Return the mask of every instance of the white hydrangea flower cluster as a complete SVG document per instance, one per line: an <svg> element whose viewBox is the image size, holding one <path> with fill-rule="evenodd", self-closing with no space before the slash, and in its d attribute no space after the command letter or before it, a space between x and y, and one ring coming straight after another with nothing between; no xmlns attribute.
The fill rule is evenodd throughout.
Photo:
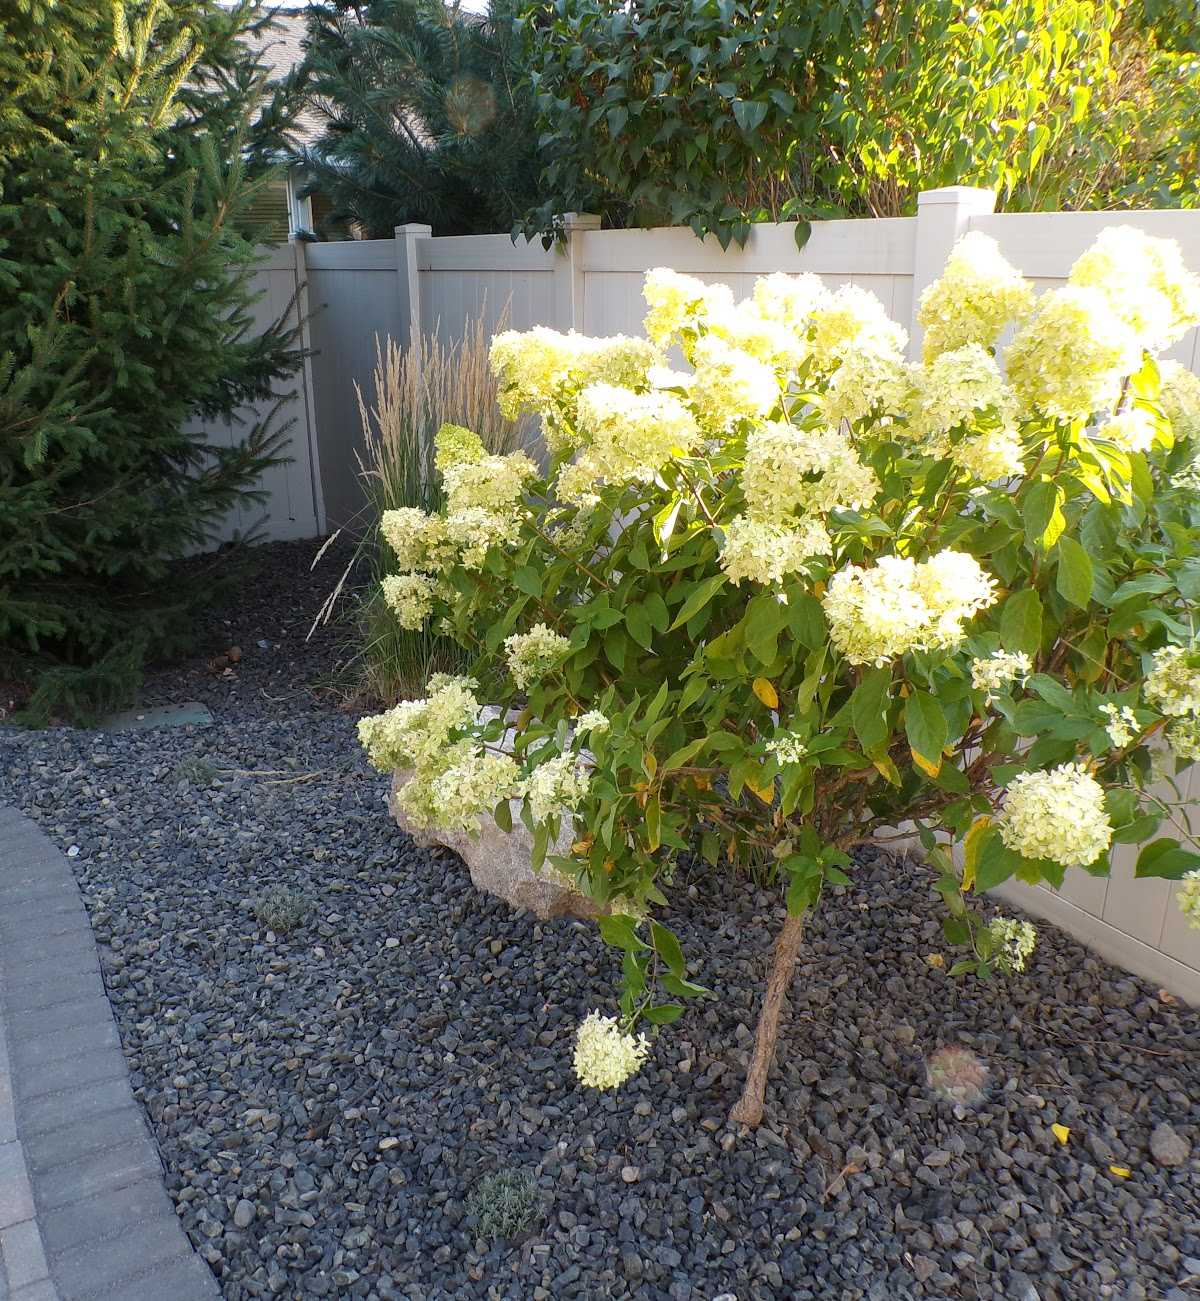
<svg viewBox="0 0 1200 1301"><path fill-rule="evenodd" d="M601 483L625 484L637 481L650 482L672 456L689 454L700 439L700 431L690 410L675 394L659 391L640 393L604 383L589 385L578 397L578 429L585 447L578 459L559 474L558 495L569 503L583 502L595 496L594 488Z"/></svg>
<svg viewBox="0 0 1200 1301"><path fill-rule="evenodd" d="M616 1018L602 1016L594 1010L581 1024L577 1033L574 1057L574 1067L577 1077L585 1086L601 1090L616 1089L642 1067L650 1047L644 1035L634 1035L622 1030Z"/></svg>
<svg viewBox="0 0 1200 1301"><path fill-rule="evenodd" d="M1036 929L1031 923L1010 918L995 917L988 928L993 947L991 958L998 970L1007 973L1018 973L1024 971L1027 962L1036 947L1037 935Z"/></svg>
<svg viewBox="0 0 1200 1301"><path fill-rule="evenodd" d="M538 622L527 633L511 635L504 643L509 669L518 687L523 690L527 689L559 665L570 654L571 644L568 638L552 630L546 624Z"/></svg>
<svg viewBox="0 0 1200 1301"><path fill-rule="evenodd" d="M588 734L593 736L607 733L611 727L611 721L601 710L589 710L581 714L575 722L575 730L578 735Z"/></svg>
<svg viewBox="0 0 1200 1301"><path fill-rule="evenodd" d="M1109 849L1112 838L1112 828L1105 808L1103 788L1080 763L1065 763L1053 769L1018 774L1007 787L1003 808L996 822L1003 844L1029 860L1043 859L1065 866L1090 865Z"/></svg>
<svg viewBox="0 0 1200 1301"><path fill-rule="evenodd" d="M948 457L974 478L984 483L1023 472L1022 448L1014 427L1018 403L990 352L979 343L969 343L958 348L938 353L913 372L914 406L909 428L910 434L921 440L922 450L929 456ZM985 429L954 440L951 435L962 428L975 429L982 423Z"/></svg>
<svg viewBox="0 0 1200 1301"><path fill-rule="evenodd" d="M740 421L767 415L779 402L781 394L780 380L771 365L735 347L717 334L707 333L696 340L691 351L695 371L688 391L693 410L708 430L718 434L729 431Z"/></svg>
<svg viewBox="0 0 1200 1301"><path fill-rule="evenodd" d="M1018 331L1006 354L1007 376L1025 412L1041 411L1066 420L1087 419L1095 412L1116 406L1123 379L1139 367L1142 354L1139 338L1113 310L1105 294L1093 287L1070 284L1042 295L1030 317Z"/></svg>
<svg viewBox="0 0 1200 1301"><path fill-rule="evenodd" d="M849 565L834 575L821 601L830 625L830 640L850 663L882 665L911 650L954 649L966 636L964 621L995 601L995 582L969 554L946 550L919 564L908 557L882 556L872 569Z"/></svg>
<svg viewBox="0 0 1200 1301"><path fill-rule="evenodd" d="M652 341L624 336L592 338L571 332L565 334L540 326L524 332L504 331L492 340L489 363L500 385L499 406L506 418L515 419L525 412L542 416L542 432L551 451L557 455L575 446L574 419L574 396L589 384L604 383L637 390L646 386L650 369L662 363L662 354Z"/></svg>
<svg viewBox="0 0 1200 1301"><path fill-rule="evenodd" d="M1200 377L1179 363L1172 361L1160 361L1159 366L1161 387L1160 404L1164 413L1171 422L1175 438L1179 440L1195 438L1200 435Z"/></svg>
<svg viewBox="0 0 1200 1301"><path fill-rule="evenodd" d="M923 356L927 363L943 353L974 344L990 349L1008 324L1022 320L1033 307L1033 287L1004 259L995 240L979 231L967 233L953 249L942 276L923 291L918 308L918 320L923 328Z"/></svg>
<svg viewBox="0 0 1200 1301"><path fill-rule="evenodd" d="M818 371L829 373L852 357L863 355L902 360L908 337L904 329L889 318L883 304L875 294L859 286L845 285L816 302L811 314L810 332L812 361Z"/></svg>
<svg viewBox="0 0 1200 1301"><path fill-rule="evenodd" d="M856 350L847 355L833 374L825 391L823 408L826 419L835 426L844 420L852 424L870 416L877 420L893 418L905 412L910 404L912 385L911 369L900 354L887 351Z"/></svg>
<svg viewBox="0 0 1200 1301"><path fill-rule="evenodd" d="M1106 702L1100 706L1100 711L1107 719L1105 730L1114 748L1123 749L1133 741L1141 730L1133 710L1128 706L1122 706L1112 702Z"/></svg>
<svg viewBox="0 0 1200 1301"><path fill-rule="evenodd" d="M1169 717L1180 717L1200 714L1200 647L1168 645L1155 651L1152 656L1152 666L1143 686L1143 694L1148 702Z"/></svg>
<svg viewBox="0 0 1200 1301"><path fill-rule="evenodd" d="M1177 241L1152 237L1131 226L1104 228L1092 246L1077 259L1069 274L1069 284L1097 289L1107 300L1113 312L1129 327L1145 348L1155 353L1171 346L1200 321L1200 281L1187 270Z"/></svg>
<svg viewBox="0 0 1200 1301"><path fill-rule="evenodd" d="M808 273L794 275L776 272L756 280L753 292L753 300L763 318L782 325L795 334L806 335L813 313L827 302L829 293L818 276Z"/></svg>
<svg viewBox="0 0 1200 1301"><path fill-rule="evenodd" d="M430 678L428 698L403 702L385 713L360 719L357 732L372 764L383 771L412 770L410 778L396 791L397 804L415 827L437 826L474 832L479 829L481 815L492 810L502 799L516 798L521 789L518 766L510 756L485 753L481 745L469 736L454 736L471 728L478 721L479 705L474 692L476 684L470 679L439 674Z"/></svg>
<svg viewBox="0 0 1200 1301"><path fill-rule="evenodd" d="M1126 408L1102 423L1097 430L1097 436L1111 442L1123 451L1144 453L1154 445L1157 435L1154 419L1149 412L1139 408Z"/></svg>
<svg viewBox="0 0 1200 1301"><path fill-rule="evenodd" d="M403 575L389 575L382 578L381 587L385 602L394 613L401 628L416 631L423 627L433 610L433 599L437 584L431 577L417 572Z"/></svg>
<svg viewBox="0 0 1200 1301"><path fill-rule="evenodd" d="M784 422L767 422L756 426L747 436L742 482L748 510L757 519L784 523L795 511L825 513L837 509L865 509L877 495L880 485L874 472L864 464L848 438L835 428L801 429Z"/></svg>
<svg viewBox="0 0 1200 1301"><path fill-rule="evenodd" d="M807 745L797 733L782 730L766 743L765 749L776 758L780 766L795 765L801 763L808 753Z"/></svg>
<svg viewBox="0 0 1200 1301"><path fill-rule="evenodd" d="M1176 759L1187 762L1200 761L1200 718L1189 716L1175 721L1167 728L1165 736L1167 744L1172 754Z"/></svg>
<svg viewBox="0 0 1200 1301"><path fill-rule="evenodd" d="M643 296L648 308L644 324L648 338L657 345L664 347L678 339L685 331L694 332L715 316L727 315L733 311L733 294L726 285L708 285L696 278L678 273L669 268L661 267L648 270L643 283Z"/></svg>
<svg viewBox="0 0 1200 1301"><path fill-rule="evenodd" d="M522 787L528 802L530 814L535 823L545 822L549 817L574 810L586 796L590 779L588 771L570 754L561 754L540 763L532 771Z"/></svg>
<svg viewBox="0 0 1200 1301"><path fill-rule="evenodd" d="M970 665L973 689L986 691L989 697L1014 683L1024 683L1032 671L1032 662L1030 656L1023 652L1011 652L997 651L986 657L973 658Z"/></svg>
<svg viewBox="0 0 1200 1301"><path fill-rule="evenodd" d="M1176 898L1177 903L1192 929L1200 930L1200 870L1194 870L1184 875L1179 882Z"/></svg>
<svg viewBox="0 0 1200 1301"><path fill-rule="evenodd" d="M394 553L401 571L434 574L439 572L455 558L455 548L448 536L445 519L439 515L430 515L418 508L402 507L383 512L380 521L380 531L385 541Z"/></svg>
<svg viewBox="0 0 1200 1301"><path fill-rule="evenodd" d="M830 553L833 545L827 530L819 520L805 519L792 526L742 515L722 525L724 537L720 560L727 575L734 582L750 581L765 585L779 585L788 574L801 572L813 557Z"/></svg>

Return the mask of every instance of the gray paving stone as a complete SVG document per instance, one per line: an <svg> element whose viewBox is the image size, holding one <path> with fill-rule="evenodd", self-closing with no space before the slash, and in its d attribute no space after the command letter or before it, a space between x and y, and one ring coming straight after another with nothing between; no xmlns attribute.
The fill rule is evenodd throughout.
<svg viewBox="0 0 1200 1301"><path fill-rule="evenodd" d="M85 913L80 910L44 914L40 917L11 919L6 911L0 909L0 942L8 953L11 943L20 938L34 938L43 937L47 939L64 934L77 934L92 942L92 932Z"/></svg>
<svg viewBox="0 0 1200 1301"><path fill-rule="evenodd" d="M80 900L63 894L59 894L48 897L36 898L15 903L8 901L3 904L6 916L13 924L27 919L36 920L53 915L72 915L87 921L86 913Z"/></svg>
<svg viewBox="0 0 1200 1301"><path fill-rule="evenodd" d="M126 1076L95 1084L66 1089L23 1101L21 1105L19 1119L22 1142L28 1151L30 1138L46 1131L69 1125L75 1129L90 1127L93 1118L112 1111L134 1108Z"/></svg>
<svg viewBox="0 0 1200 1301"><path fill-rule="evenodd" d="M14 1054L14 1063L18 1072L26 1072L100 1049L120 1046L119 1035L114 1022L108 1017L103 1020L95 1019L62 1029L50 1034L44 1034L18 1041Z"/></svg>
<svg viewBox="0 0 1200 1301"><path fill-rule="evenodd" d="M0 1230L33 1218L34 1208L32 1191L28 1180L23 1152L19 1143L14 1141L0 1145Z"/></svg>
<svg viewBox="0 0 1200 1301"><path fill-rule="evenodd" d="M161 1177L144 1179L120 1189L99 1194L40 1213L38 1221L46 1249L50 1256L82 1245L119 1237L128 1232L132 1226L160 1220L178 1227L174 1211L165 1191Z"/></svg>
<svg viewBox="0 0 1200 1301"><path fill-rule="evenodd" d="M3 1256L10 1289L15 1292L48 1276L47 1262L36 1222L31 1219L20 1224L0 1229L0 1252Z"/></svg>
<svg viewBox="0 0 1200 1301"><path fill-rule="evenodd" d="M142 1137L83 1155L67 1163L53 1166L39 1172L36 1181L38 1207L43 1211L56 1208L84 1198L123 1187L149 1177L161 1178L161 1164L156 1150L148 1138Z"/></svg>
<svg viewBox="0 0 1200 1301"><path fill-rule="evenodd" d="M50 1279L44 1279L17 1290L11 1294L10 1301L61 1301L60 1295Z"/></svg>
<svg viewBox="0 0 1200 1301"><path fill-rule="evenodd" d="M60 1003L71 1002L86 997L103 996L103 987L98 970L81 972L46 973L38 980L31 980L14 987L6 986L5 995L6 1010L17 1012L47 1007Z"/></svg>
<svg viewBox="0 0 1200 1301"><path fill-rule="evenodd" d="M104 1082L128 1077L125 1059L119 1047L105 1046L64 1061L46 1063L18 1070L15 1074L17 1100L35 1098L61 1091L65 1080L69 1080L75 1088L94 1085Z"/></svg>
<svg viewBox="0 0 1200 1301"><path fill-rule="evenodd" d="M105 1149L133 1142L150 1142L148 1132L140 1110L127 1100L128 1090L126 1086L126 1098L118 1109L90 1117L85 1125L67 1124L38 1133L23 1132L22 1139L27 1165L35 1186L40 1189L42 1173L59 1166L69 1166Z"/></svg>
<svg viewBox="0 0 1200 1301"><path fill-rule="evenodd" d="M221 1296L212 1273L193 1252L154 1269L142 1277L122 1283L119 1292L120 1301L214 1301ZM98 1301L103 1293L88 1294L88 1301L94 1297Z"/></svg>
<svg viewBox="0 0 1200 1301"><path fill-rule="evenodd" d="M20 973L28 965L35 970L52 966L61 971L74 971L98 969L98 957L94 939L80 927L53 935L21 933L5 944L5 967L7 972Z"/></svg>
<svg viewBox="0 0 1200 1301"><path fill-rule="evenodd" d="M14 1042L24 1045L42 1037L55 1036L70 1028L111 1020L111 1013L107 999L102 992L49 1007L18 1011L10 1009L6 1018L10 1034Z"/></svg>
<svg viewBox="0 0 1200 1301"><path fill-rule="evenodd" d="M194 1254L177 1223L157 1220L151 1223L133 1226L99 1252L94 1245L74 1248L55 1257L53 1265L56 1282L65 1301L75 1301L99 1295L126 1298L125 1282L131 1278L152 1275L173 1261ZM172 1294L165 1291L158 1294L164 1301L176 1301Z"/></svg>

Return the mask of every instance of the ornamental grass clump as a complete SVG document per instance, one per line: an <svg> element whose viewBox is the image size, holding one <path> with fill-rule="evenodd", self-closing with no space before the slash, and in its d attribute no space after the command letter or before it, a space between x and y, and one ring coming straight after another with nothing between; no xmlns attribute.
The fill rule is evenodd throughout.
<svg viewBox="0 0 1200 1301"><path fill-rule="evenodd" d="M965 948L951 973L1021 972L1036 938L1028 923L980 918L972 898L1012 877L1059 886L1070 867L1106 875L1113 845L1139 842L1138 876L1183 879L1200 861L1166 777L1200 753L1200 645L1193 639L1200 588L1200 509L1194 469L1197 391L1193 378L1154 359L1200 319L1200 281L1183 267L1174 246L1127 228L1107 231L1060 288L1037 296L985 235L971 234L921 300L922 362L907 362L905 333L862 288L826 289L814 276L767 276L737 305L729 291L662 270L646 277L648 340L589 339L542 330L498 336L491 349L504 414L540 416L551 453L544 474L521 453L489 454L461 428L437 439L445 508L388 512L381 521L405 576L386 590L404 620L421 618L466 648L473 677L433 678L425 699L361 722L360 737L379 768L413 770L397 801L416 825L510 825L515 808L532 833L536 869L564 874L601 907L600 934L624 953L620 1010L592 1012L578 1032L575 1063L582 1084L609 1090L640 1069L649 1049L645 1029L675 1021L705 989L660 912L668 903L673 857L691 851L730 871L769 860L780 883L781 919L745 1086L731 1119L756 1125L805 918L855 869L850 851L908 823L924 843L948 942ZM1181 896L1190 912L1200 908L1196 877L1187 875ZM664 349L677 345L691 369L668 369Z"/></svg>

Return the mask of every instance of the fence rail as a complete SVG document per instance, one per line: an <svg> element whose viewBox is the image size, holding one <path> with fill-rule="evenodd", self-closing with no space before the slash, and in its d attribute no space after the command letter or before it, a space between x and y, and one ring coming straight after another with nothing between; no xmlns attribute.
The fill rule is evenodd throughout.
<svg viewBox="0 0 1200 1301"><path fill-rule="evenodd" d="M953 187L921 194L915 218L817 222L803 250L797 249L793 224L755 225L745 246L723 250L715 240L698 241L688 229L601 231L596 217L567 215L565 242L549 249L502 235L433 238L429 226L399 226L394 239L294 246L274 253L262 273L271 305L300 285L307 291L311 360L296 393L300 417L292 439L296 463L272 479L269 525L278 537L355 523L362 511L357 455L361 448L354 384L369 392L377 337L390 335L404 344L417 329L453 341L480 315L491 330L506 310L513 329L541 325L593 334L640 333L644 309L640 287L646 270L662 265L730 286L738 295L750 294L755 277L775 271L816 273L831 287L850 282L876 292L895 320L909 328L913 357L919 352L921 331L914 314L923 288L939 275L955 242L970 229L995 237L1005 257L1043 289L1063 282L1074 259L1110 224L1129 224L1180 243L1187 264L1200 270L1200 213L1178 211L996 214L991 191ZM1200 932L1188 929L1168 881L1133 881L1134 847L1119 847L1108 881L1071 871L1061 892L1011 883L1000 892L1030 910L1058 921L1106 955L1200 1004ZM1200 337L1193 330L1169 355L1200 373Z"/></svg>

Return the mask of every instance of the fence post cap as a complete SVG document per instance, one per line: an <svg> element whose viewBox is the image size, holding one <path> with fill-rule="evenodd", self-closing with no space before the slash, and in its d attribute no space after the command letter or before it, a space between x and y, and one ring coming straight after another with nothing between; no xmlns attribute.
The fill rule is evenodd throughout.
<svg viewBox="0 0 1200 1301"><path fill-rule="evenodd" d="M947 186L920 192L918 196L918 207L942 205L968 206L974 209L994 210L996 198L995 191L989 188L966 186Z"/></svg>
<svg viewBox="0 0 1200 1301"><path fill-rule="evenodd" d="M408 224L399 225L394 228L394 235L399 238L405 235L432 236L432 229L431 225L420 223L406 223Z"/></svg>
<svg viewBox="0 0 1200 1301"><path fill-rule="evenodd" d="M598 214L569 212L562 214L563 227L568 231L577 230L598 230L602 223L602 217Z"/></svg>

